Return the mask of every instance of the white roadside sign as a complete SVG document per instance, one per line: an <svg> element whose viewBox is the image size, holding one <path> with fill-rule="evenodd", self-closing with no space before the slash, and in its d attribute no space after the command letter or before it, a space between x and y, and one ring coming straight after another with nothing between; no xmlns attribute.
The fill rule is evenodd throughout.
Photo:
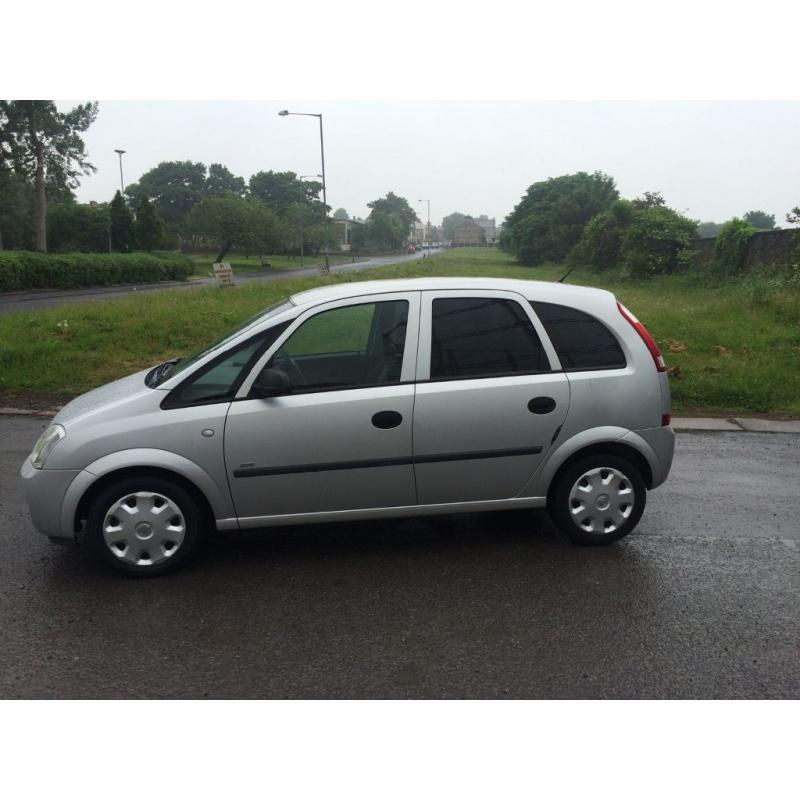
<svg viewBox="0 0 800 800"><path fill-rule="evenodd" d="M213 268L214 274L217 279L220 286L233 286L233 273L230 263L224 262L219 263L214 263Z"/></svg>

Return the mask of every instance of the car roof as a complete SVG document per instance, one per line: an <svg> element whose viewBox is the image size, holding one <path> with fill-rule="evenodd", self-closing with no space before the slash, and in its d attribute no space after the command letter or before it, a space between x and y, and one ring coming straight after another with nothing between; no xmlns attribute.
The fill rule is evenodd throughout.
<svg viewBox="0 0 800 800"><path fill-rule="evenodd" d="M597 300L600 296L613 297L609 292L599 289L555 282L498 278L448 277L408 278L340 283L312 289L292 295L291 300L296 306L306 306L364 295L413 291L450 290L500 290L516 292L528 298L548 302L578 302L591 299Z"/></svg>

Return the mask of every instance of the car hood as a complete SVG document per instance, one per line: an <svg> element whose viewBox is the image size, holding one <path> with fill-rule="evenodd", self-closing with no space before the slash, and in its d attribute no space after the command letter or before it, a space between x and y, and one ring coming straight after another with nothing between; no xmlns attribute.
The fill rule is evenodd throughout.
<svg viewBox="0 0 800 800"><path fill-rule="evenodd" d="M75 398L61 409L53 421L68 426L91 416L105 413L120 406L137 400L143 396L159 390L147 388L144 378L152 368L148 368L141 371L99 387Z"/></svg>

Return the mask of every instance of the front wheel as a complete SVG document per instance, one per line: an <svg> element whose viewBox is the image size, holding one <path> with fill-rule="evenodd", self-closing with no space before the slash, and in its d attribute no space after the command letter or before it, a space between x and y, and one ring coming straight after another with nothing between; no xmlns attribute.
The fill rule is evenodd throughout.
<svg viewBox="0 0 800 800"><path fill-rule="evenodd" d="M643 513L646 500L646 489L639 470L630 462L618 456L599 454L579 459L562 472L552 490L548 502L548 512L559 530L574 542L583 545L609 544L622 538L635 528Z"/></svg>
<svg viewBox="0 0 800 800"><path fill-rule="evenodd" d="M103 490L93 501L87 517L88 542L105 561L124 573L140 576L154 576L176 569L197 549L201 539L202 517L194 497L178 483L159 477L142 476L122 479Z"/></svg>

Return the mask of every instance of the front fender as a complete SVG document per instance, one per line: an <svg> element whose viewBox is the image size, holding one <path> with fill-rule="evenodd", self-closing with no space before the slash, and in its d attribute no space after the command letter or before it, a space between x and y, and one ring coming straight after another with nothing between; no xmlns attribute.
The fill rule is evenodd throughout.
<svg viewBox="0 0 800 800"><path fill-rule="evenodd" d="M228 486L220 487L205 470L189 459L169 451L149 448L139 448L120 451L104 456L89 465L77 475L68 488L63 501L61 511L61 527L65 538L73 538L75 514L81 499L89 488L99 479L120 469L141 468L153 467L168 470L179 475L193 484L202 492L209 503L216 520L233 520L235 515Z"/></svg>
<svg viewBox="0 0 800 800"><path fill-rule="evenodd" d="M574 454L590 446L611 442L624 444L633 448L645 458L654 476L661 472L660 464L653 449L647 441L635 432L616 426L604 426L582 431L557 444L549 453L545 460L523 489L519 496L526 497L546 497L553 478L558 469Z"/></svg>

